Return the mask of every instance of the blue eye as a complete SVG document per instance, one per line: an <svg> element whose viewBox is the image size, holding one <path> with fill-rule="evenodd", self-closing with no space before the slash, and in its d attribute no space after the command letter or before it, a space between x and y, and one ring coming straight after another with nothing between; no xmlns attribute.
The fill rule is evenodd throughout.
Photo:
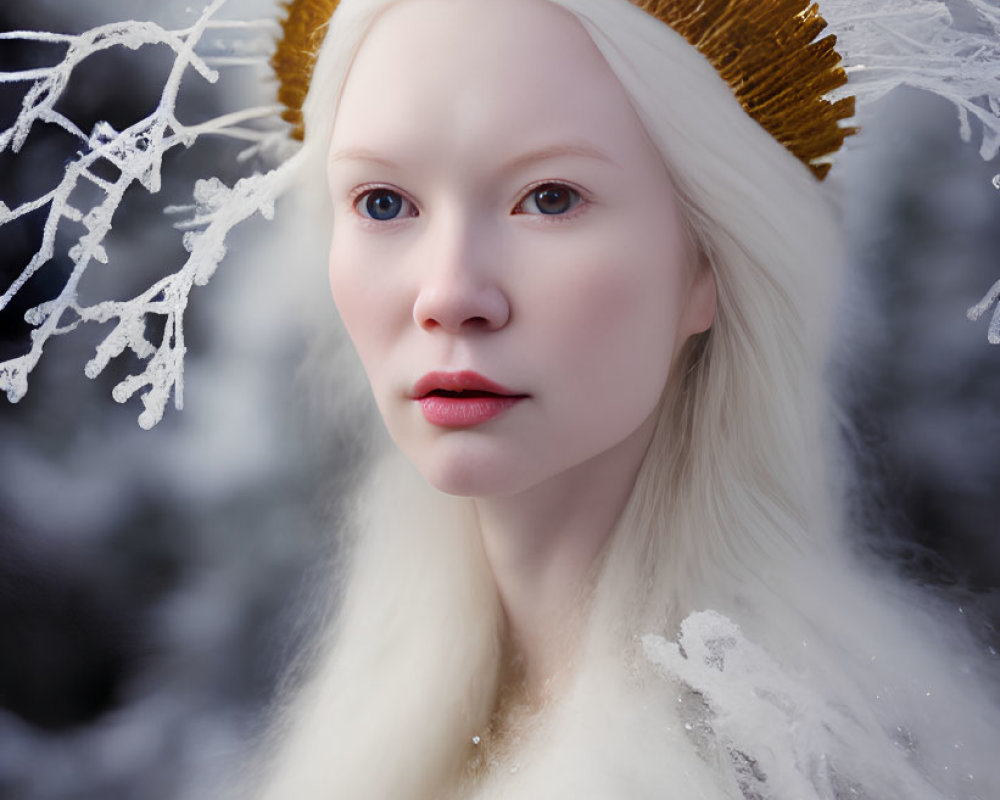
<svg viewBox="0 0 1000 800"><path fill-rule="evenodd" d="M552 215L559 215L564 214L576 207L582 200L580 194L574 189L564 184L556 183L546 183L535 188L519 203L516 209L517 213Z"/></svg>
<svg viewBox="0 0 1000 800"><path fill-rule="evenodd" d="M409 201L405 200L399 193L388 189L375 189L366 192L357 198L354 205L362 216L377 221L389 221L397 218L402 215L409 216L416 215L408 212L404 215L404 209L410 209Z"/></svg>

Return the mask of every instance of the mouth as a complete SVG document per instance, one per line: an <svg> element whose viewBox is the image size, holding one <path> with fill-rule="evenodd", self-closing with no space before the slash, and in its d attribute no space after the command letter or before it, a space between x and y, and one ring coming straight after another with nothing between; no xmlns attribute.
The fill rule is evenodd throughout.
<svg viewBox="0 0 1000 800"><path fill-rule="evenodd" d="M433 425L444 428L466 428L482 424L500 416L529 395L513 391L474 372L464 371L454 373L436 372L427 374L416 383L410 396L419 404L426 420Z"/></svg>
<svg viewBox="0 0 1000 800"><path fill-rule="evenodd" d="M510 397L514 396L485 391L473 390L461 390L453 391L441 389L433 389L421 397L439 397L456 399L461 400L469 400L479 398L484 398Z"/></svg>
<svg viewBox="0 0 1000 800"><path fill-rule="evenodd" d="M459 372L431 372L422 377L414 386L410 396L417 400L429 397L439 397L463 400L470 400L482 398L509 398L522 399L529 396L509 389L473 371L463 371Z"/></svg>

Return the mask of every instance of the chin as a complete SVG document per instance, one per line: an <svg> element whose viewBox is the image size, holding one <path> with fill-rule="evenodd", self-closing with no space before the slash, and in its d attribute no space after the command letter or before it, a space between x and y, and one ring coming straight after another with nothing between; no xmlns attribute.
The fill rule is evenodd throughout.
<svg viewBox="0 0 1000 800"><path fill-rule="evenodd" d="M512 495L529 488L528 476L523 464L503 463L502 459L479 453L450 454L446 457L430 458L425 451L418 460L406 455L425 479L439 491L451 495L471 498Z"/></svg>
<svg viewBox="0 0 1000 800"><path fill-rule="evenodd" d="M470 468L468 464L428 465L417 463L415 465L427 481L441 492L455 496L474 498L507 493L502 491L505 482L489 470Z"/></svg>

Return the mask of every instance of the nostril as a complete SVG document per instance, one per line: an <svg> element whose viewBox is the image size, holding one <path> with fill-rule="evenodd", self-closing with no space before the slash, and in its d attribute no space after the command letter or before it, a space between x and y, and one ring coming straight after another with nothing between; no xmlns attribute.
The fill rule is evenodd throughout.
<svg viewBox="0 0 1000 800"><path fill-rule="evenodd" d="M464 319L458 327L468 329L488 329L493 327L493 323L486 316L475 316ZM435 329L441 327L448 327L439 320L431 317L423 320L421 325L426 329Z"/></svg>
<svg viewBox="0 0 1000 800"><path fill-rule="evenodd" d="M414 322L425 331L445 330L457 334L461 332L476 333L498 330L506 325L511 313L505 296L493 287L473 291L474 287L461 287L463 291L421 291L415 299L412 314Z"/></svg>

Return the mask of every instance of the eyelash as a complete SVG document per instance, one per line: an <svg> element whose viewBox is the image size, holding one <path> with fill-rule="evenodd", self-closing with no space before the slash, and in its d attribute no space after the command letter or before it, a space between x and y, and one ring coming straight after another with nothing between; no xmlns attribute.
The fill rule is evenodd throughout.
<svg viewBox="0 0 1000 800"><path fill-rule="evenodd" d="M370 184L358 187L350 196L350 203L357 216L363 224L375 226L383 226L420 215L414 203L407 198L405 194L390 186L382 184ZM383 192L397 195L402 201L404 205L409 206L414 213L386 220L378 220L363 213L361 209L362 202L370 195L377 192Z"/></svg>
<svg viewBox="0 0 1000 800"><path fill-rule="evenodd" d="M574 218L589 202L585 194L581 189L563 181L546 180L538 182L527 188L512 210L511 214L545 218L550 223L559 223ZM404 193L384 184L370 184L357 187L350 197L351 206L363 224L380 227L418 216L419 212L414 203L406 197ZM569 190L574 197L573 203L565 213L557 214L531 213L519 210L538 190L549 186ZM385 220L379 220L362 213L361 203L371 194L380 191L397 195L405 206L409 206L413 213Z"/></svg>
<svg viewBox="0 0 1000 800"><path fill-rule="evenodd" d="M521 215L542 217L551 222L562 222L574 218L589 202L583 190L563 181L543 180L529 187L515 206L513 213ZM565 212L558 214L530 213L518 210L538 191L547 187L569 190L574 197L572 204Z"/></svg>

